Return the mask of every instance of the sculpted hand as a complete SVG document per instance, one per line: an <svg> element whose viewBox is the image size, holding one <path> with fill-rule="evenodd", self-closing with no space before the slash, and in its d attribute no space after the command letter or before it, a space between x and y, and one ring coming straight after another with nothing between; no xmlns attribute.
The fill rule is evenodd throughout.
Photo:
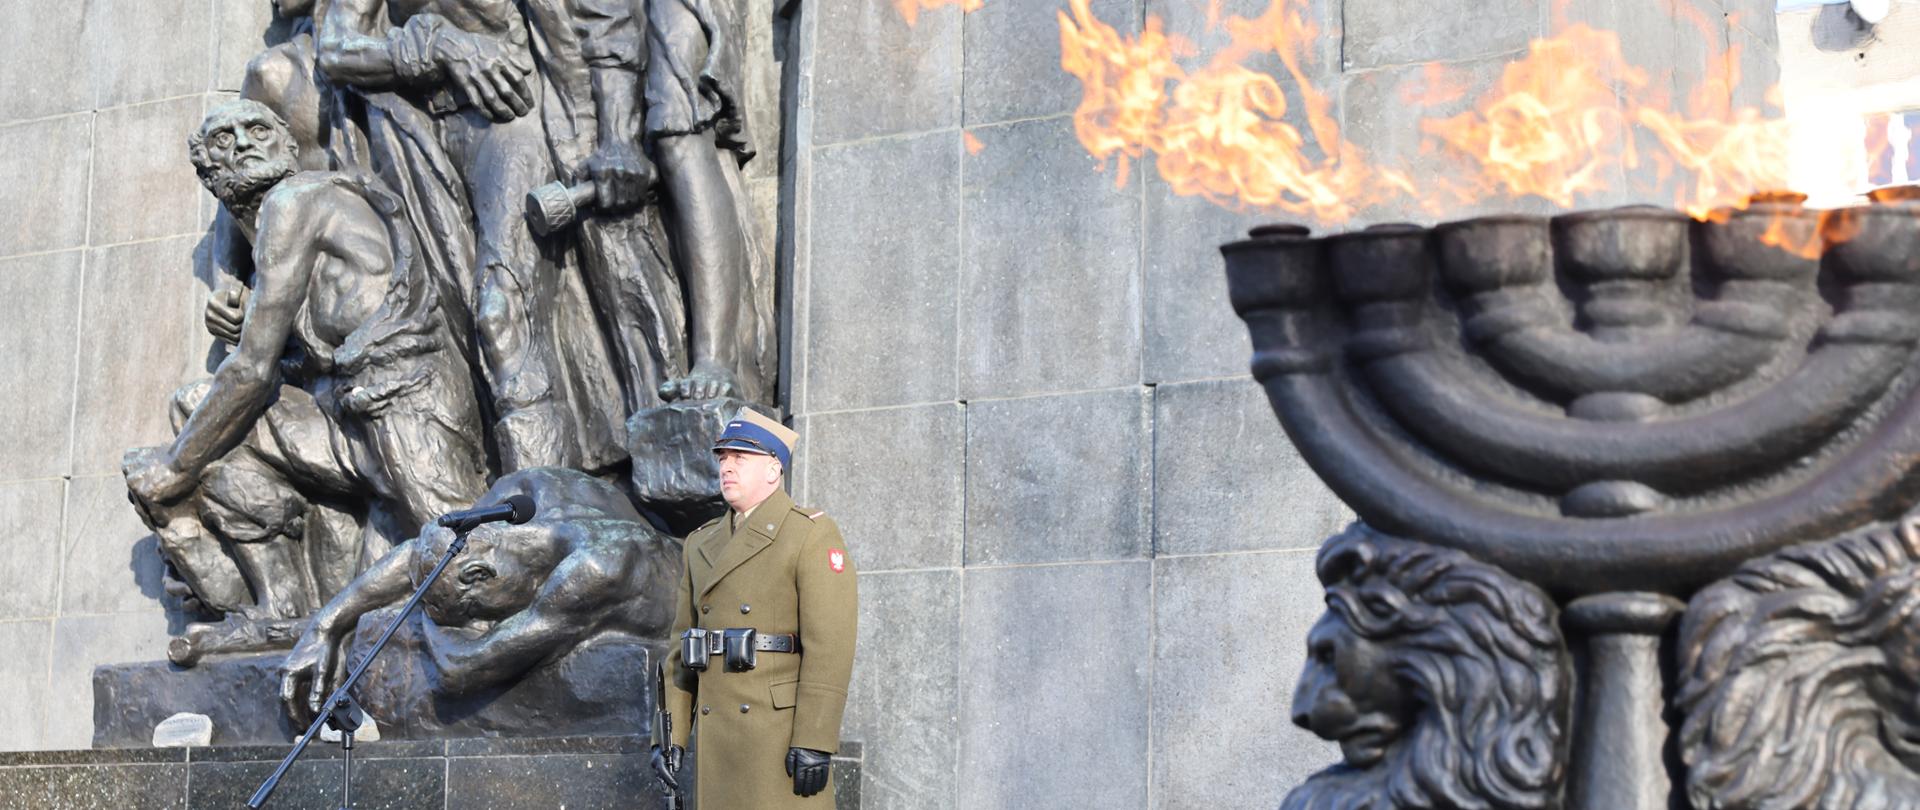
<svg viewBox="0 0 1920 810"><path fill-rule="evenodd" d="M337 675L338 661L335 641L330 632L316 625L307 630L281 665L281 683L280 698L291 716L308 720L317 715L326 698L331 692Z"/></svg>
<svg viewBox="0 0 1920 810"><path fill-rule="evenodd" d="M123 474L133 495L146 504L167 504L178 500L190 492L197 482L196 478L174 468L171 454L166 448L150 447L130 450L123 455Z"/></svg>
<svg viewBox="0 0 1920 810"><path fill-rule="evenodd" d="M807 797L820 793L826 786L829 772L831 755L825 752L804 748L794 747L789 749L786 759L786 771L794 780L793 793L798 796Z"/></svg>
<svg viewBox="0 0 1920 810"><path fill-rule="evenodd" d="M654 164L630 142L604 143L589 159L585 168L588 176L594 181L598 208L603 212L616 213L630 210L641 203L657 178Z"/></svg>
<svg viewBox="0 0 1920 810"><path fill-rule="evenodd" d="M233 345L238 345L244 320L246 303L250 294L248 288L241 286L231 286L213 293L206 306L204 317L206 328L215 338Z"/></svg>
<svg viewBox="0 0 1920 810"><path fill-rule="evenodd" d="M485 112L496 121L508 121L526 114L532 107L534 95L527 77L534 71L530 57L506 44L487 36L446 28L435 42L434 56L446 79L467 102Z"/></svg>
<svg viewBox="0 0 1920 810"><path fill-rule="evenodd" d="M670 745L664 750L658 745L653 745L650 752L650 764L657 778L670 792L679 790L677 775L684 753L684 747L677 745Z"/></svg>

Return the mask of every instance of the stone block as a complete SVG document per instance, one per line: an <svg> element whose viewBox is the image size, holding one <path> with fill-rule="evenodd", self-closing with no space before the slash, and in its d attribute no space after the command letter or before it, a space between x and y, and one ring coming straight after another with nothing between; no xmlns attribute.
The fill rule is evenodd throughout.
<svg viewBox="0 0 1920 810"><path fill-rule="evenodd" d="M75 476L119 475L123 451L135 447L165 444L174 438L168 414L171 393L201 373L191 347L204 333L198 313L190 312L198 283L193 274L194 237L180 237L93 250L90 254L82 307L73 466Z"/></svg>
<svg viewBox="0 0 1920 810"><path fill-rule="evenodd" d="M1089 156L1075 136L1070 119L1056 118L972 130L984 148L966 158L963 192L962 314L959 338L961 399L972 399L1111 387L1140 381L1140 193L1137 186L1115 187L1115 175Z"/></svg>
<svg viewBox="0 0 1920 810"><path fill-rule="evenodd" d="M1246 374L1253 351L1245 324L1234 314L1228 299L1224 265L1219 250L1220 245L1245 238L1249 228L1277 219L1291 221L1288 217L1233 210L1199 196L1179 196L1153 171L1151 161L1142 165L1146 197L1144 260L1145 320L1143 371L1146 381L1155 383Z"/></svg>
<svg viewBox="0 0 1920 810"><path fill-rule="evenodd" d="M0 189L5 189L8 213L5 224L0 226L0 257L82 247L87 239L89 164L95 115L87 113L0 126Z"/></svg>
<svg viewBox="0 0 1920 810"><path fill-rule="evenodd" d="M203 113L203 96L191 96L103 111L98 115L95 125L90 244L104 245L192 233L200 228L202 189L185 147L189 134L199 126Z"/></svg>
<svg viewBox="0 0 1920 810"><path fill-rule="evenodd" d="M63 541L61 615L136 612L161 608L165 564L159 553L157 542L130 504L124 477L116 475L77 477L69 485Z"/></svg>
<svg viewBox="0 0 1920 810"><path fill-rule="evenodd" d="M102 807L120 810L183 810L187 807L188 765L182 762L165 764L135 764L100 766L49 766L0 768L0 795L26 800L24 805L43 810L97 810ZM243 806L243 797L228 806Z"/></svg>
<svg viewBox="0 0 1920 810"><path fill-rule="evenodd" d="M269 0L215 0L212 10L214 45L215 49L211 90L240 91L248 62L257 54L286 40L289 26L287 21L280 20L274 12L274 3Z"/></svg>
<svg viewBox="0 0 1920 810"><path fill-rule="evenodd" d="M97 0L85 4L84 33L78 44L90 62L94 108L101 109L192 94L208 89L213 63L214 39L211 3L206 0Z"/></svg>
<svg viewBox="0 0 1920 810"><path fill-rule="evenodd" d="M658 799L645 804L635 798L655 795L652 786L656 784L645 754L626 755L454 758L447 760L447 810L543 810L556 807L658 806Z"/></svg>
<svg viewBox="0 0 1920 810"><path fill-rule="evenodd" d="M956 133L946 132L815 150L814 155L808 309L807 409L812 412L954 399L955 393L955 344L960 245L960 142Z"/></svg>
<svg viewBox="0 0 1920 810"><path fill-rule="evenodd" d="M1151 564L1140 562L971 570L966 574L961 640L961 674L959 807L1144 807L1148 798L1148 714L1150 658ZM1217 650L1206 658L1219 666Z"/></svg>
<svg viewBox="0 0 1920 810"><path fill-rule="evenodd" d="M41 748L46 720L49 684L47 675L51 652L52 620L0 621L0 649L7 651L0 659L0 684L4 684L9 697L0 703L0 751L17 751Z"/></svg>
<svg viewBox="0 0 1920 810"><path fill-rule="evenodd" d="M988 565L1138 558L1149 553L1151 463L1148 396L1141 388L1130 388L1088 393L969 403L966 463L966 564Z"/></svg>
<svg viewBox="0 0 1920 810"><path fill-rule="evenodd" d="M1348 0L1342 4L1343 28L1343 67L1348 71L1440 61L1457 61L1523 50L1540 29L1542 0L1455 0L1439 3L1409 3L1398 0Z"/></svg>
<svg viewBox="0 0 1920 810"><path fill-rule="evenodd" d="M1071 14L1061 4L1026 2L987 3L964 15L964 68L963 72L964 126L970 126L1071 113L1082 99L1082 84L1062 69L1059 14ZM1129 38L1140 31L1138 3L1131 0L1090 0L1090 10L1095 18Z"/></svg>
<svg viewBox="0 0 1920 810"><path fill-rule="evenodd" d="M863 757L862 793L867 810L889 810L955 808L959 657L957 639L961 630L961 575L954 571L925 571L861 574L861 611L858 653L842 737L861 741Z"/></svg>
<svg viewBox="0 0 1920 810"><path fill-rule="evenodd" d="M1770 52L1774 52L1779 43L1778 22L1780 16L1777 12L1778 0L1722 0L1722 5L1729 26L1741 28L1758 39Z"/></svg>
<svg viewBox="0 0 1920 810"><path fill-rule="evenodd" d="M818 17L811 23L813 72L811 79L812 132L814 144L827 144L887 135L950 128L959 124L961 103L962 22L958 8L950 7L921 12L913 25L907 22L892 3L868 2L806 5L806 13Z"/></svg>
<svg viewBox="0 0 1920 810"><path fill-rule="evenodd" d="M157 726L177 712L190 712L211 718L213 742L223 746L284 744L305 731L293 723L278 699L279 665L285 658L285 651L274 652L209 659L183 670L162 659L99 666L94 670L90 689L94 699L92 745L98 748L141 747L148 744Z"/></svg>
<svg viewBox="0 0 1920 810"><path fill-rule="evenodd" d="M57 613L56 596L60 582L60 544L62 516L67 483L56 478L0 483L0 514L8 517L9 553L0 558L0 621L52 617ZM0 733L4 733L7 727L0 725Z"/></svg>
<svg viewBox="0 0 1920 810"><path fill-rule="evenodd" d="M8 55L0 61L0 86L8 89L0 98L0 121L11 121L84 111L92 108L88 52L68 44L80 42L86 3L15 3L0 4L0 52Z"/></svg>
<svg viewBox="0 0 1920 810"><path fill-rule="evenodd" d="M90 747L93 738L94 702L93 673L96 666L164 659L169 638L167 616L157 609L151 612L57 618L52 639L52 657L44 747L57 749Z"/></svg>
<svg viewBox="0 0 1920 810"><path fill-rule="evenodd" d="M750 403L732 398L688 401L684 400L644 409L634 414L626 423L628 452L633 461L629 476L637 502L668 522L676 534L683 536L726 511L719 485L719 468L711 447L728 423Z"/></svg>
<svg viewBox="0 0 1920 810"><path fill-rule="evenodd" d="M1435 141L1436 151L1422 149L1430 139L1421 129L1421 119L1445 118L1474 109L1476 102L1499 82L1504 67L1519 56L1515 54L1444 66L1448 77L1437 85L1427 66L1410 66L1349 74L1343 96L1346 123L1342 133L1351 151L1342 158L1407 172L1424 193L1442 181L1466 186L1481 175L1479 163L1470 157ZM1449 220L1498 213L1548 213L1557 209L1539 197L1513 198L1497 192L1446 205L1442 218ZM1352 228L1385 222L1432 221L1436 215L1419 207L1412 198L1400 196L1379 204L1364 206L1345 227ZM1458 93L1437 93L1442 87L1458 89Z"/></svg>
<svg viewBox="0 0 1920 810"><path fill-rule="evenodd" d="M1160 18L1168 34L1192 43L1195 52L1182 58L1183 64L1198 69L1232 44L1233 38L1228 22L1235 17L1254 21L1276 5L1270 0L1219 0L1213 3L1195 3L1188 0L1144 0L1147 19ZM1341 23L1341 3L1336 0L1306 0L1305 20L1313 27L1313 33L1295 32L1311 45L1301 54L1301 66L1310 78L1332 77L1340 73ZM1242 64L1263 73L1280 77L1285 71L1284 65L1270 54L1246 57ZM1300 6L1299 1L1286 4L1290 9Z"/></svg>
<svg viewBox="0 0 1920 810"><path fill-rule="evenodd" d="M1170 555L1281 549L1311 549L1355 519L1353 513L1320 480L1289 441L1258 383L1246 378L1158 386L1155 393L1154 443L1154 554Z"/></svg>
<svg viewBox="0 0 1920 810"><path fill-rule="evenodd" d="M8 317L0 320L0 344L8 348L0 354L0 378L21 382L23 394L0 400L0 422L11 428L0 436L0 468L8 479L53 478L69 471L74 381L74 370L85 251L77 250L0 261L0 300L8 301Z"/></svg>
<svg viewBox="0 0 1920 810"><path fill-rule="evenodd" d="M447 805L449 759L436 758L388 758L368 755L376 745L356 746L352 774L354 807L385 810L443 810ZM244 807L248 799L278 765L278 755L271 760L192 763L190 808ZM335 759L314 756L325 748L316 743L297 761L277 787L267 807L288 808L332 808L341 806L342 763ZM546 789L561 789L559 783L538 785Z"/></svg>
<svg viewBox="0 0 1920 810"><path fill-rule="evenodd" d="M826 510L838 524L863 571L953 567L961 565L966 414L959 404L945 404L818 415L809 418L807 469L815 470L807 492L809 507Z"/></svg>
<svg viewBox="0 0 1920 810"><path fill-rule="evenodd" d="M1340 760L1338 748L1291 724L1291 696L1305 657L1307 631L1322 612L1322 593L1313 571L1313 554L1271 552L1155 560L1152 722L1154 808L1207 807L1272 807L1309 775ZM1237 639L1260 639L1236 650Z"/></svg>
<svg viewBox="0 0 1920 810"><path fill-rule="evenodd" d="M1733 26L1729 30L1731 49L1728 57L1737 70L1737 80L1732 89L1732 104L1735 109L1746 108L1760 109L1770 117L1778 117L1781 111L1778 106L1768 100L1769 91L1780 83L1782 70L1777 46L1766 38L1775 33L1770 21L1764 33L1756 33L1742 26Z"/></svg>

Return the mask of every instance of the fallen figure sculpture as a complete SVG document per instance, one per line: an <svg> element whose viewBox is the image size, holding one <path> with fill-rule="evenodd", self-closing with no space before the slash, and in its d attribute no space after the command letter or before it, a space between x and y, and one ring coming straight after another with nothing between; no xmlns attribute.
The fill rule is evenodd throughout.
<svg viewBox="0 0 1920 810"><path fill-rule="evenodd" d="M523 493L537 505L533 520L519 526L493 522L471 531L467 544L369 669L354 695L388 738L471 734L636 732L645 726L644 681L672 619L670 600L680 555L679 541L652 528L616 487L584 473L560 468L536 468L504 476L478 503L484 506ZM281 697L296 718L311 718L354 661L455 538L452 531L435 525L387 554L319 610L281 668Z"/></svg>

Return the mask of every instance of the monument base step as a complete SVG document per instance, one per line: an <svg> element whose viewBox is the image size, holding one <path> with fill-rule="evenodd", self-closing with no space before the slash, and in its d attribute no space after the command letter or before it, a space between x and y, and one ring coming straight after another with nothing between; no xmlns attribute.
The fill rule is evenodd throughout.
<svg viewBox="0 0 1920 810"><path fill-rule="evenodd" d="M661 798L649 767L647 740L634 736L568 737L382 741L355 745L351 799L358 810L635 810L658 807ZM215 746L203 748L138 748L0 753L0 804L44 810L227 810L242 806L288 751L290 746ZM274 810L339 810L341 795L342 753L337 744L315 744L305 752L265 806ZM845 743L833 766L839 810L859 810L860 744Z"/></svg>

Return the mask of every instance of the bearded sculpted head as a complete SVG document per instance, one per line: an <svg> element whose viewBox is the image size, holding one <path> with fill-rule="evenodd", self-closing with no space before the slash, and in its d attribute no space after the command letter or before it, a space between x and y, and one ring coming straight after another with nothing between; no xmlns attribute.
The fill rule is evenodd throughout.
<svg viewBox="0 0 1920 810"><path fill-rule="evenodd" d="M1731 577L1701 591L1692 601L1682 625L1680 653L1682 683L1677 702L1685 716L1679 750L1688 768L1688 791L1696 810L1850 810L1920 806L1920 518L1909 517L1896 527L1793 548L1750 563Z"/></svg>
<svg viewBox="0 0 1920 810"><path fill-rule="evenodd" d="M256 208L260 197L275 184L298 171L298 146L286 122L268 107L252 100L240 99L223 104L211 111L188 140L190 157L202 182L215 196L236 213Z"/></svg>
<svg viewBox="0 0 1920 810"><path fill-rule="evenodd" d="M1328 609L1309 635L1309 656L1292 703L1294 722L1340 745L1344 761L1317 774L1287 796L1282 810L1457 808L1557 808L1567 768L1572 669L1553 603L1541 590L1456 551L1390 537L1357 524L1325 543L1316 562Z"/></svg>

